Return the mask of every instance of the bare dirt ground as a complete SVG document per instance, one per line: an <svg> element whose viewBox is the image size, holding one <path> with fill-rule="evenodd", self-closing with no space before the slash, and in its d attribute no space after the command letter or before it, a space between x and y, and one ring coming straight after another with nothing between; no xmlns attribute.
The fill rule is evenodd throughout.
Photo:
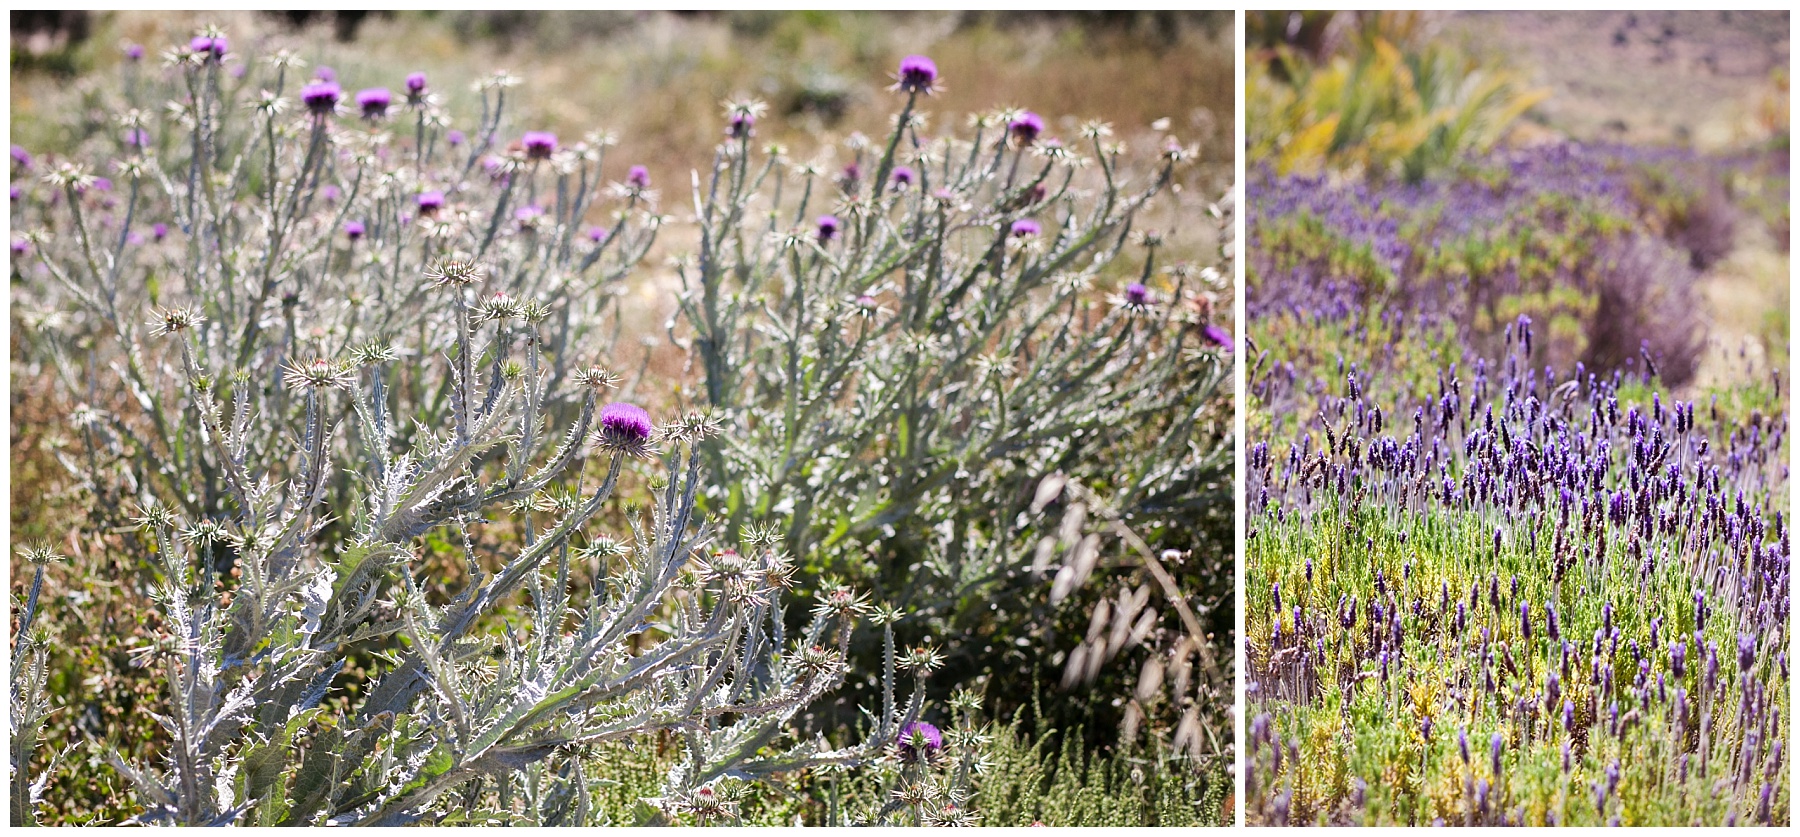
<svg viewBox="0 0 1800 837"><path fill-rule="evenodd" d="M1455 12L1444 22L1444 33L1478 52L1501 53L1516 67L1554 95L1536 110L1547 128L1575 138L1649 144L1692 144L1704 148L1734 145L1757 138L1757 111L1772 88L1771 78L1789 66L1790 21L1787 11L1612 11L1543 13L1505 12Z"/></svg>

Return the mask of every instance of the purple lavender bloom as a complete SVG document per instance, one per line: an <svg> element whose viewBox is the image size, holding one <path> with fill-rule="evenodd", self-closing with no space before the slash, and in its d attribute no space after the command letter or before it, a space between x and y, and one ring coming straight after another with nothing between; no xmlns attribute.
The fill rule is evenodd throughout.
<svg viewBox="0 0 1800 837"><path fill-rule="evenodd" d="M1026 111L1013 119L1008 126L1009 133L1016 143L1021 146L1029 146L1035 143L1045 126L1043 119L1036 112Z"/></svg>
<svg viewBox="0 0 1800 837"><path fill-rule="evenodd" d="M347 238L353 242L361 238L366 232L366 226L362 221L352 220L345 223L344 228L344 232Z"/></svg>
<svg viewBox="0 0 1800 837"><path fill-rule="evenodd" d="M650 184L650 176L646 167L641 165L633 165L628 171L626 182L632 188L640 190L647 189Z"/></svg>
<svg viewBox="0 0 1800 837"><path fill-rule="evenodd" d="M333 113L343 94L340 86L335 81L321 80L308 83L302 89L300 95L302 101L309 112L318 115L328 115Z"/></svg>
<svg viewBox="0 0 1800 837"><path fill-rule="evenodd" d="M413 72L406 77L405 86L409 102L417 103L422 100L427 90L427 78L424 72Z"/></svg>
<svg viewBox="0 0 1800 837"><path fill-rule="evenodd" d="M33 160L32 155L20 145L14 144L11 147L11 157L12 163L22 169L28 170L31 168Z"/></svg>
<svg viewBox="0 0 1800 837"><path fill-rule="evenodd" d="M1154 304L1154 297L1147 287L1141 283L1134 282L1127 285L1124 292L1124 297L1127 305L1136 308L1143 308Z"/></svg>
<svg viewBox="0 0 1800 837"><path fill-rule="evenodd" d="M911 168L904 166L897 166L892 173L892 180L895 185L902 188L910 186L915 182L915 173Z"/></svg>
<svg viewBox="0 0 1800 837"><path fill-rule="evenodd" d="M1757 644L1756 638L1752 635L1742 633L1738 640L1738 660L1740 669L1747 672L1755 667Z"/></svg>
<svg viewBox="0 0 1800 837"><path fill-rule="evenodd" d="M152 234L153 240L159 242L166 238L168 234L168 226L164 223L158 222L152 226Z"/></svg>
<svg viewBox="0 0 1800 837"><path fill-rule="evenodd" d="M840 230L841 224L839 219L831 215L822 215L817 220L817 235L820 242L827 242L833 240Z"/></svg>
<svg viewBox="0 0 1800 837"><path fill-rule="evenodd" d="M939 77L938 70L933 60L923 55L908 55L900 61L898 76L900 89L910 93L931 94Z"/></svg>
<svg viewBox="0 0 1800 837"><path fill-rule="evenodd" d="M433 190L420 193L417 198L417 202L421 216L432 216L445 205L445 194L440 191Z"/></svg>
<svg viewBox="0 0 1800 837"><path fill-rule="evenodd" d="M528 131L522 135L521 142L528 158L536 160L548 159L557 149L558 145L557 138L554 133L543 131Z"/></svg>
<svg viewBox="0 0 1800 837"><path fill-rule="evenodd" d="M1010 234L1014 237L1021 238L1038 235L1041 231L1040 225L1032 219L1018 219L1010 226Z"/></svg>
<svg viewBox="0 0 1800 837"><path fill-rule="evenodd" d="M941 732L930 723L920 721L911 723L902 728L896 742L903 760L910 762L929 760L941 750L943 745Z"/></svg>
<svg viewBox="0 0 1800 837"><path fill-rule="evenodd" d="M124 53L127 59L131 61L140 61L144 55L144 48L141 44L132 43L124 46Z"/></svg>
<svg viewBox="0 0 1800 837"><path fill-rule="evenodd" d="M370 88L359 91L355 98L364 118L375 119L385 116L392 103L392 96L388 88Z"/></svg>
<svg viewBox="0 0 1800 837"><path fill-rule="evenodd" d="M459 130L451 130L446 135L446 141L452 147L457 147L462 145L466 140L465 134Z"/></svg>

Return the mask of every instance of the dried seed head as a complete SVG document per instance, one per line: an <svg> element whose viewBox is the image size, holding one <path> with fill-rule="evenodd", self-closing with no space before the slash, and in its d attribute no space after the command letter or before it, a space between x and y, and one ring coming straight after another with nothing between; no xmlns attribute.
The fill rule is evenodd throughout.
<svg viewBox="0 0 1800 837"><path fill-rule="evenodd" d="M20 554L29 565L44 566L65 560L65 557L56 552L54 548L45 543L28 543L21 548Z"/></svg>
<svg viewBox="0 0 1800 837"><path fill-rule="evenodd" d="M438 287L464 287L479 281L484 277L481 270L473 261L446 259L424 272L424 277Z"/></svg>
<svg viewBox="0 0 1800 837"><path fill-rule="evenodd" d="M150 324L153 335L160 336L182 332L205 322L205 318L192 308L184 307L163 309L157 313L157 319Z"/></svg>
<svg viewBox="0 0 1800 837"><path fill-rule="evenodd" d="M378 341L372 341L352 350L351 361L355 366L361 367L392 362L398 357L391 345Z"/></svg>
<svg viewBox="0 0 1800 837"><path fill-rule="evenodd" d="M856 593L851 587L840 585L821 592L818 596L818 602L813 609L814 614L821 617L850 619L859 617L867 611L868 607L865 596Z"/></svg>
<svg viewBox="0 0 1800 837"><path fill-rule="evenodd" d="M294 389L311 389L326 388L347 389L351 387L353 380L350 370L341 364L321 358L317 358L310 360L294 360L285 367L287 387Z"/></svg>
<svg viewBox="0 0 1800 837"><path fill-rule="evenodd" d="M480 301L476 307L475 322L481 322L516 319L522 312L522 304L503 291L499 291Z"/></svg>
<svg viewBox="0 0 1800 837"><path fill-rule="evenodd" d="M573 379L577 385L587 389L596 391L606 388L617 388L621 379L618 374L598 366L591 366L575 372Z"/></svg>
<svg viewBox="0 0 1800 837"><path fill-rule="evenodd" d="M907 650L899 656L898 664L901 668L917 672L922 675L928 674L942 667L944 659L937 649L929 646L916 646Z"/></svg>
<svg viewBox="0 0 1800 837"><path fill-rule="evenodd" d="M802 670L810 674L828 674L835 670L839 661L836 653L819 645L810 645L801 651L799 658L799 664Z"/></svg>
<svg viewBox="0 0 1800 837"><path fill-rule="evenodd" d="M661 431L663 438L672 442L682 442L693 444L717 436L722 428L720 422L710 414L701 412L689 412L671 422L665 424Z"/></svg>

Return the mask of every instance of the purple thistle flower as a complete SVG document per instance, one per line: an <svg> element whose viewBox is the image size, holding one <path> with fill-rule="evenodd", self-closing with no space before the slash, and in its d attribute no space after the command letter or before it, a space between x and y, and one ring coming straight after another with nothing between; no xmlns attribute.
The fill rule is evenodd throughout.
<svg viewBox="0 0 1800 837"><path fill-rule="evenodd" d="M127 242L132 245L141 245L144 239L140 232L132 231L127 234Z"/></svg>
<svg viewBox="0 0 1800 837"><path fill-rule="evenodd" d="M839 219L832 215L822 215L817 220L817 235L820 242L827 242L833 240L839 232L841 225Z"/></svg>
<svg viewBox="0 0 1800 837"><path fill-rule="evenodd" d="M127 59L131 61L140 61L143 57L145 53L143 45L132 43L124 46L123 50Z"/></svg>
<svg viewBox="0 0 1800 837"><path fill-rule="evenodd" d="M543 131L528 131L522 135L521 142L528 158L536 160L548 159L557 149L558 145L557 138L554 133Z"/></svg>
<svg viewBox="0 0 1800 837"><path fill-rule="evenodd" d="M22 169L31 169L33 159L31 154L20 145L14 144L11 147L11 157L12 163Z"/></svg>
<svg viewBox="0 0 1800 837"><path fill-rule="evenodd" d="M1027 111L1012 119L1008 126L1009 133L1015 142L1021 146L1030 146L1035 142L1045 127L1043 119L1035 112Z"/></svg>
<svg viewBox="0 0 1800 837"><path fill-rule="evenodd" d="M22 238L14 238L11 243L11 253L16 258L28 254L31 248L30 242L26 239Z"/></svg>
<svg viewBox="0 0 1800 837"><path fill-rule="evenodd" d="M537 220L545 213L541 207L534 205L525 205L516 209L514 215L521 228L528 228L534 226Z"/></svg>
<svg viewBox="0 0 1800 837"><path fill-rule="evenodd" d="M915 179L915 173L911 168L904 166L897 166L892 173L892 181L898 187L906 187L912 185Z"/></svg>
<svg viewBox="0 0 1800 837"><path fill-rule="evenodd" d="M909 762L929 760L942 749L943 744L941 732L930 723L920 721L909 724L902 728L896 741L902 758Z"/></svg>
<svg viewBox="0 0 1800 837"><path fill-rule="evenodd" d="M726 132L727 136L734 139L746 139L752 135L755 122L755 116L747 111L737 110L729 114Z"/></svg>
<svg viewBox="0 0 1800 837"><path fill-rule="evenodd" d="M17 202L23 194L21 186L15 183L10 185L9 189L10 199L13 202Z"/></svg>
<svg viewBox="0 0 1800 837"><path fill-rule="evenodd" d="M445 194L440 191L433 190L420 193L416 199L421 216L432 216L445 205Z"/></svg>
<svg viewBox="0 0 1800 837"><path fill-rule="evenodd" d="M1040 225L1035 221L1031 219L1021 219L1014 221L1010 228L1010 234L1014 237L1020 238L1038 235L1041 231Z"/></svg>
<svg viewBox="0 0 1800 837"><path fill-rule="evenodd" d="M599 444L606 449L641 457L649 455L649 444L654 428L648 413L636 405L622 402L613 402L603 408L600 417Z"/></svg>
<svg viewBox="0 0 1800 837"><path fill-rule="evenodd" d="M587 236L589 240L597 244L605 241L608 236L608 232L604 228L597 226L590 226L587 231Z"/></svg>
<svg viewBox="0 0 1800 837"><path fill-rule="evenodd" d="M424 72L412 72L405 78L405 88L410 102L416 103L421 101L427 90L427 78Z"/></svg>
<svg viewBox="0 0 1800 837"><path fill-rule="evenodd" d="M634 165L629 168L626 182L630 187L640 190L647 189L650 184L650 176L646 167L641 165Z"/></svg>
<svg viewBox="0 0 1800 837"><path fill-rule="evenodd" d="M1233 349L1234 339L1232 333L1228 330L1216 324L1209 324L1204 328L1204 333L1207 338L1228 352Z"/></svg>
<svg viewBox="0 0 1800 837"><path fill-rule="evenodd" d="M908 55L901 60L898 73L899 89L911 93L931 94L938 79L938 70L933 60L923 55Z"/></svg>
<svg viewBox="0 0 1800 837"><path fill-rule="evenodd" d="M336 185L328 184L321 188L321 197L328 203L334 204L341 196L341 191Z"/></svg>
<svg viewBox="0 0 1800 837"><path fill-rule="evenodd" d="M168 228L166 224L160 222L153 225L152 230L152 236L154 241L162 241L168 234Z"/></svg>
<svg viewBox="0 0 1800 837"><path fill-rule="evenodd" d="M392 102L392 96L388 88L370 88L359 91L355 97L363 117L371 119L379 118L385 115Z"/></svg>
<svg viewBox="0 0 1800 837"><path fill-rule="evenodd" d="M309 83L302 88L300 95L302 101L309 112L318 115L328 115L333 113L342 96L342 89L335 81L320 80Z"/></svg>
<svg viewBox="0 0 1800 837"><path fill-rule="evenodd" d="M228 49L228 40L224 37L196 36L190 40L189 48L192 53L208 53L208 60L216 60L224 55Z"/></svg>
<svg viewBox="0 0 1800 837"><path fill-rule="evenodd" d="M347 238L353 242L361 238L366 232L366 226L362 221L352 220L345 223L344 228L344 232Z"/></svg>
<svg viewBox="0 0 1800 837"><path fill-rule="evenodd" d="M1146 286L1141 283L1133 282L1126 286L1124 296L1127 305L1138 308L1147 307L1155 303L1153 295Z"/></svg>
<svg viewBox="0 0 1800 837"><path fill-rule="evenodd" d="M150 141L150 136L148 132L140 128L133 128L127 130L124 134L123 141L125 145L141 149L147 146Z"/></svg>
<svg viewBox="0 0 1800 837"><path fill-rule="evenodd" d="M463 144L466 140L465 134L459 130L451 130L446 135L446 141L452 147L457 147Z"/></svg>
<svg viewBox="0 0 1800 837"><path fill-rule="evenodd" d="M332 67L324 65L319 65L315 70L314 77L320 81L331 82L336 81L336 75L335 71Z"/></svg>

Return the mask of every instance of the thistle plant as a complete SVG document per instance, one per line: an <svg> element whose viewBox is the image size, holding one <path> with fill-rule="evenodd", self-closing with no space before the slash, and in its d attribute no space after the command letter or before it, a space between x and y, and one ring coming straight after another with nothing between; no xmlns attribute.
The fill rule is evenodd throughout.
<svg viewBox="0 0 1800 837"><path fill-rule="evenodd" d="M167 53L168 122L126 111L135 139L119 167L123 199L74 159L52 163L45 192L14 203L14 225L31 230L32 258L15 261L17 295L43 326L27 354L58 374L65 393L84 396L67 465L85 479L99 522L129 515L157 602L162 640L140 657L166 678L165 747L150 764L108 753L138 793L139 821L187 824L390 824L471 819L579 824L592 817L593 749L663 735L679 737L683 755L659 799L691 799L727 775L748 780L821 762L856 764L880 746L782 745L800 711L844 680L848 644L867 600L843 586L827 591L802 630L790 630L782 600L794 568L773 537L721 538L696 509L718 425L702 413L655 423L646 410L604 397L624 376L596 364L618 322L606 291L647 251L658 226L640 170L610 190L619 212L611 228L580 241L575 230L601 196L601 137L565 148L546 132L526 132L513 152L499 150L509 74L487 80L472 137L454 135L423 79L409 78L405 105L371 90L357 97L361 122L342 112L343 90L329 77L304 83L297 112L283 94L301 62L288 52L269 57L259 93L220 68L240 57L212 30ZM40 665L14 668L14 783L24 782L44 704ZM621 478L660 460L645 511L616 509ZM871 740L885 742L918 706L874 714ZM28 606L13 659L39 661ZM454 589L435 578L444 552L467 565ZM630 523L630 538L597 533L599 518ZM152 80L138 77L128 96L152 96Z"/></svg>
<svg viewBox="0 0 1800 837"><path fill-rule="evenodd" d="M901 62L893 92L900 107L885 138L851 137L843 161L801 163L752 139L759 102L728 102L726 137L691 186L699 228L698 252L677 264L684 294L670 337L689 351L701 376L701 397L728 429L713 461L731 489L704 499L734 533L758 521L778 520L806 580L845 579L870 585L880 598L908 612L906 635L939 637L956 678L995 669L998 652L981 648L997 620L1018 618L984 606L995 597L1041 602L1052 583L1030 563L1040 524L1027 509L1034 486L1053 471L1100 483L1124 514L1152 517L1156 536L1197 538L1228 525L1230 445L1225 428L1230 322L1220 315L1231 208L1172 193L1195 150L1164 134L1154 161L1138 160L1100 122L1086 122L1068 141L1049 136L1039 115L1009 109L974 116L969 135L931 132L926 108L941 79L930 59L915 55ZM1212 237L1217 264L1168 257L1176 236ZM1159 201L1168 201L1167 229L1144 228Z"/></svg>
<svg viewBox="0 0 1800 837"><path fill-rule="evenodd" d="M480 261L485 299L468 303L470 317L509 298L536 328L553 390L574 373L578 345L606 348L618 327L611 289L645 255L661 222L641 189L605 184L607 136L602 131L548 154L511 139L508 92L520 79L502 71L478 84L482 110L465 134L420 73L407 80L407 100L377 107L386 91L364 90L356 111L336 80L304 78L305 62L290 50L255 56L234 51L221 33L210 30L164 52L161 74L127 66L128 85L103 93L117 124L93 126L67 152L20 172L36 180L12 202L12 226L34 245L15 259L15 306L28 326L25 353L34 371L53 375L83 418L66 461L95 494L96 528L121 525L128 506L153 492L196 519L218 514L230 500L227 457L252 474L282 467L253 447L223 455L182 420L192 408L159 372L187 365L215 376L205 382L225 407L221 422L271 436L304 399L288 378L319 357L338 364L362 347L379 344L406 355L418 351L436 308L418 275L447 260ZM615 218L596 241L581 234L585 217L605 210ZM447 419L452 407L442 393L424 404L426 427ZM191 364L159 337L182 332ZM418 380L403 374L375 385L404 391ZM410 438L411 426L395 423L400 438ZM116 364L118 375L91 374Z"/></svg>

